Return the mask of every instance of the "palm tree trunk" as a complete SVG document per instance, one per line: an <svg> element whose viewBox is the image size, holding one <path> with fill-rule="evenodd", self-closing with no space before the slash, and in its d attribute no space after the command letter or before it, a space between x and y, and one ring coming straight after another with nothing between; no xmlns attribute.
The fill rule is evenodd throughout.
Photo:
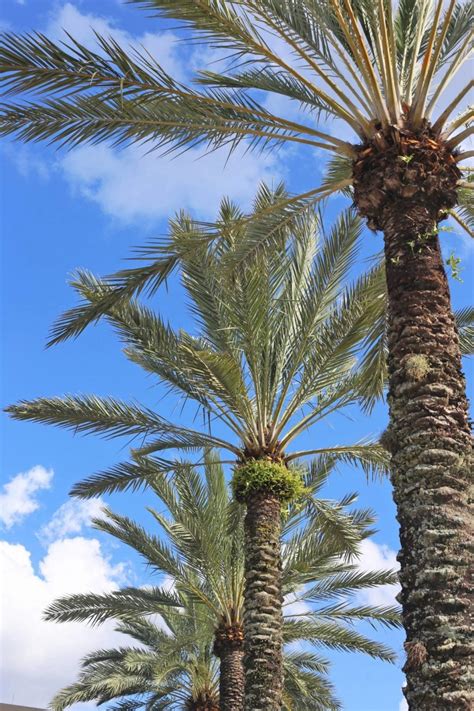
<svg viewBox="0 0 474 711"><path fill-rule="evenodd" d="M244 653L243 648L243 643L238 645L233 642L220 644L218 655L220 659L220 707L221 711L244 711L244 696L245 678L243 660Z"/></svg>
<svg viewBox="0 0 474 711"><path fill-rule="evenodd" d="M281 503L278 497L269 493L261 492L250 497L247 501L247 511L245 521L245 547L246 545L244 623L245 711L280 711L282 703L282 621L281 552L280 540L281 530Z"/></svg>
<svg viewBox="0 0 474 711"><path fill-rule="evenodd" d="M220 658L220 705L221 711L244 711L244 697L245 677L243 661L244 652L243 647L243 630L242 623L236 620L231 625L224 619L215 631L214 654Z"/></svg>
<svg viewBox="0 0 474 711"><path fill-rule="evenodd" d="M388 320L390 425L385 439L393 455L392 479L401 539L400 564L401 600L406 637L406 697L411 711L459 711L473 708L473 688L469 668L473 660L473 648L469 641L473 586L469 582L470 547L473 537L473 520L468 513L472 446L469 427L468 410L458 337L450 302L450 295L436 231L436 214L427 206L408 204L403 211L396 202L385 207L383 221L389 306Z"/></svg>

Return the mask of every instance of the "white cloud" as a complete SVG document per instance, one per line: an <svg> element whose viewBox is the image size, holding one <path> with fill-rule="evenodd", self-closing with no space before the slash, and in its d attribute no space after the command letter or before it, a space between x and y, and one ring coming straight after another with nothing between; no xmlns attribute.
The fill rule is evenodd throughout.
<svg viewBox="0 0 474 711"><path fill-rule="evenodd" d="M202 149L191 150L178 158L166 158L155 153L147 154L148 146L135 145L120 151L102 146L83 146L61 156L55 165L65 176L73 191L99 205L106 214L126 224L139 220L152 221L173 214L177 209L186 208L199 217L212 217L221 197L226 194L239 202L248 204L260 181L279 180L284 171L274 155L259 156L241 151L228 161L228 150L220 150L204 157ZM197 68L211 67L219 54L204 47L194 47L180 41L178 35L170 31L156 33L148 32L135 37L121 27L111 18L96 14L83 13L71 1L58 6L50 17L45 33L57 40L65 39L64 31L68 32L81 43L98 49L93 30L106 37L112 36L123 46L143 47L178 81L184 80ZM31 171L26 152L22 157L12 156L20 172Z"/></svg>
<svg viewBox="0 0 474 711"><path fill-rule="evenodd" d="M399 570L399 565L396 559L396 552L384 544L378 544L368 538L359 543L359 556L355 562L360 570L365 572L395 570ZM356 595L361 604L365 604L381 606L398 605L395 597L401 588L398 584L363 589ZM304 614L313 608L304 601L299 601L297 593L290 593L285 598L285 615L295 615Z"/></svg>
<svg viewBox="0 0 474 711"><path fill-rule="evenodd" d="M388 546L384 544L378 544L369 539L365 539L359 546L360 556L357 562L360 569L364 571L391 570L390 569L398 570L399 566L396 556L396 552ZM399 584L393 585L386 585L365 590L360 593L358 597L363 598L364 603L372 605L396 605L398 604L395 598L400 589Z"/></svg>
<svg viewBox="0 0 474 711"><path fill-rule="evenodd" d="M47 605L56 597L71 593L111 591L124 581L124 564L113 565L103 552L98 540L75 537L51 543L36 572L33 567L30 552L22 545L0 541L0 567L2 578L2 606L1 633L2 667L1 675L2 701L44 708L60 688L76 679L80 658L94 649L116 645L124 637L113 631L111 622L94 629L80 623L57 624L43 621L42 614Z"/></svg>
<svg viewBox="0 0 474 711"><path fill-rule="evenodd" d="M400 702L398 711L408 711L409 707L404 697Z"/></svg>
<svg viewBox="0 0 474 711"><path fill-rule="evenodd" d="M212 218L223 195L228 196L247 207L260 182L279 182L286 172L282 157L269 152L261 155L239 150L229 159L227 148L203 156L204 147L191 150L180 156L171 158L148 152L149 146L135 144L122 150L113 149L104 144L97 146L82 146L67 153L61 153L53 165L36 156L30 146L6 152L20 173L44 179L49 176L52 170L62 173L73 192L97 204L104 213L125 224L141 221L151 221L170 216L177 210L184 207L198 217ZM64 31L68 32L81 43L97 49L93 30L106 37L112 36L123 46L143 46L175 79L184 80L198 68L213 67L213 63L220 54L205 47L190 47L178 39L178 35L170 31L156 33L148 32L134 37L110 18L95 14L82 13L72 2L66 2L56 8L45 28L46 34L57 40L66 39ZM289 149L285 149L285 156L289 156Z"/></svg>
<svg viewBox="0 0 474 711"><path fill-rule="evenodd" d="M221 196L227 195L238 202L248 204L260 181L276 182L283 172L274 154L259 155L241 152L232 156L226 164L228 152L223 149L201 157L203 153L196 148L174 159L165 158L154 153L148 154L143 146L134 145L119 152L102 145L81 147L65 155L60 164L70 185L82 195L97 203L105 213L126 223L139 219L152 220L171 215L178 209L190 210L198 217L213 217Z"/></svg>
<svg viewBox="0 0 474 711"><path fill-rule="evenodd" d="M26 516L39 508L39 504L36 498L35 494L40 490L49 488L54 474L52 470L48 470L38 464L26 472L18 474L3 486L3 490L0 494L0 520L6 528L10 528L15 524L21 522Z"/></svg>
<svg viewBox="0 0 474 711"><path fill-rule="evenodd" d="M72 534L78 534L82 531L83 527L88 525L93 518L99 517L102 512L104 502L99 498L97 499L85 500L73 499L66 501L53 515L50 521L40 529L38 536L42 542L47 543L57 539L61 539Z"/></svg>
<svg viewBox="0 0 474 711"><path fill-rule="evenodd" d="M118 41L123 41L127 34L119 29L113 19L94 14L82 13L72 2L67 2L63 4L55 7L49 19L46 29L46 33L55 39L67 40L64 33L66 32L72 35L76 40L82 44L89 45L95 42L94 30L103 35L107 36L114 34Z"/></svg>
<svg viewBox="0 0 474 711"><path fill-rule="evenodd" d="M111 18L93 14L82 13L73 3L67 2L55 10L49 21L46 30L47 35L59 41L69 41L64 32L67 32L80 43L100 52L94 32L106 38L113 37L120 45L126 49L132 46L140 50L146 50L174 77L179 80L183 79L187 64L183 61L182 51L185 46L179 39L178 35L170 31L164 31L157 33L147 32L139 36L133 36L125 30L117 26L116 22Z"/></svg>

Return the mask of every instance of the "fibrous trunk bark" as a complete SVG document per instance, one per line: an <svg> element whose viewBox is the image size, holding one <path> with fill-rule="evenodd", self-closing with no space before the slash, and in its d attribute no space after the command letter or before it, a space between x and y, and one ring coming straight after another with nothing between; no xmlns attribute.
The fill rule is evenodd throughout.
<svg viewBox="0 0 474 711"><path fill-rule="evenodd" d="M243 659L244 654L242 625L240 623L231 625L221 625L216 631L214 647L214 653L220 658L220 711L244 711L244 699L245 677Z"/></svg>
<svg viewBox="0 0 474 711"><path fill-rule="evenodd" d="M458 335L450 303L450 296L436 229L437 211L427 206L394 201L383 209L382 225L384 232L388 296L389 392L390 424L386 439L393 456L392 480L400 530L401 550L399 554L401 591L400 596L406 633L406 696L410 711L467 711L474 708L472 628L473 581L468 579L472 564L473 518L469 510L469 489L472 482L472 445Z"/></svg>
<svg viewBox="0 0 474 711"><path fill-rule="evenodd" d="M279 498L273 494L259 493L250 497L247 501L247 511L245 521L245 545L246 549L245 574L244 636L245 696L245 711L280 711L282 703L282 621L281 552L280 540L281 528L281 503Z"/></svg>

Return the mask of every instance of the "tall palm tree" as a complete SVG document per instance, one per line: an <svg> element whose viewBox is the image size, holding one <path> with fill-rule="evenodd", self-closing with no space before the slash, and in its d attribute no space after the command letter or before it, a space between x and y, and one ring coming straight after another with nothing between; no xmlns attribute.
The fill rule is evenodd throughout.
<svg viewBox="0 0 474 711"><path fill-rule="evenodd" d="M462 181L461 162L474 154L465 144L472 132L473 109L461 107L474 82L459 80L461 68L472 53L473 0L401 0L395 6L388 0L130 0L163 17L181 21L196 36L233 59L221 73L205 71L196 76L200 86L191 88L173 80L153 58L139 51L128 53L113 40L99 37L100 53L93 52L71 39L62 47L39 35L4 35L0 57L3 84L10 94L37 95L32 102L7 102L0 115L0 131L28 140L48 139L72 146L86 141L145 142L175 150L201 144L234 148L240 139L248 139L252 148L286 143L325 151L331 159L326 178L315 188L275 207L247 244L247 256L275 237L276 224L336 191L347 191L370 228L384 231L388 300L389 400L391 422L386 441L393 454L393 485L400 526L402 603L407 640L407 700L416 709L471 708L468 671L472 660L465 621L470 602L467 571L472 534L466 515L472 446L460 349L438 237L439 223L449 215L473 234L472 174ZM301 118L274 113L257 100L262 92L282 96L299 106ZM340 127L353 136L344 141L337 134ZM125 280L121 275L118 284L135 287Z"/></svg>
<svg viewBox="0 0 474 711"><path fill-rule="evenodd" d="M163 625L159 625L147 618L138 618L123 620L115 626L116 631L131 637L136 645L94 651L82 660L81 671L78 680L57 693L50 705L52 711L61 711L75 703L95 701L99 704L117 702L108 708L124 711L134 711L141 708L159 711L166 709L177 711L219 711L218 670L215 658L212 653L212 632L209 626L209 620L201 607L180 594L179 599L187 614L182 614L178 608L168 607L161 611Z"/></svg>
<svg viewBox="0 0 474 711"><path fill-rule="evenodd" d="M83 659L78 680L61 690L51 702L51 711L61 711L78 702L95 702L99 705L106 703L114 711L165 711L217 711L227 709L219 700L216 661L211 652L212 645L208 625L195 616L198 605L186 615L168 611L163 617L172 628L172 632L167 634L158 626L146 619L119 622L115 628L117 632L131 636L140 646L114 648L96 651ZM332 692L332 688L321 672L323 665L311 652L289 653L285 658L285 689L283 711L338 711L340 707Z"/></svg>
<svg viewBox="0 0 474 711"><path fill-rule="evenodd" d="M149 509L159 529L158 537L126 517L105 510L106 516L94 521L93 526L125 543L141 555L148 571L164 577L175 598L179 622L189 615L196 616L196 634L205 641L198 651L204 660L205 680L209 679L209 648L220 660L220 708L226 711L243 711L244 693L243 646L244 508L231 500L223 469L216 454L208 452L205 456L204 477L200 476L190 464L181 464L167 481L158 474L148 480L149 490L158 495L158 508L170 512L165 516L154 507ZM304 475L308 498L303 505L291 505L285 514L282 535L284 544L282 588L285 600L283 638L288 643L306 643L306 651L286 649L284 657L284 705L288 708L333 708L337 706L326 678L328 662L309 647L356 651L393 662L391 650L359 633L352 626L363 620L392 627L398 624L398 612L395 608L351 604L351 597L367 589L392 582L397 578L393 571L360 571L357 567L356 546L370 534L371 514L367 511L350 509L356 499L353 494L334 502L321 499L321 491L335 465L334 459L326 455L315 459ZM189 628L176 626L173 605L163 605L163 589L128 588L111 594L69 595L54 602L46 612L46 618L57 622L80 621L99 623L111 618L127 623L162 613L164 620L175 636L180 632L180 638L175 642L157 631L151 667L164 672L154 680L166 686L168 665L161 662L168 652L167 641L175 649L185 650L183 664L188 666ZM79 688L97 699L96 676L87 669ZM92 700L72 694L78 687L74 685L57 697L70 704L80 700ZM195 650L195 642L191 633L191 650ZM132 693L136 693L137 683L132 683ZM120 676L120 691L123 695L123 682ZM113 683L107 686L116 693ZM127 652L127 660L135 658ZM171 670L175 662L170 656ZM105 670L110 675L110 664Z"/></svg>
<svg viewBox="0 0 474 711"><path fill-rule="evenodd" d="M214 227L216 238L210 245L196 224L183 214L172 223L172 247L179 256L181 275L196 320L196 335L174 330L148 308L134 300L123 300L111 306L106 316L124 342L126 356L169 386L171 391L201 407L207 418L202 430L170 422L148 408L110 398L91 396L69 396L62 398L42 398L7 408L15 418L43 422L106 435L142 436L144 441L133 451L133 460L79 484L72 491L87 496L139 484L148 477L149 463L142 458L153 453L152 463L164 473L175 469L175 462L162 456L168 450L195 451L207 446L219 449L234 466L233 484L236 497L246 505L245 531L246 573L244 626L245 630L246 704L252 710L277 708L281 705L282 591L280 544L282 506L304 495L303 480L295 462L304 457L330 452L344 461L359 462L368 470L385 470L388 456L379 444L365 442L326 448L297 449L292 444L303 432L327 415L359 401L365 386L365 367L357 368L357 354L364 351L368 332L375 327L383 305L382 269L379 265L352 284L347 275L354 262L362 223L352 212L344 213L328 232L327 238L318 238L317 215L308 215L294 226L297 234L281 228L279 244L237 270L226 266L242 250L253 226L242 225L240 210L225 200ZM65 315L58 328L76 319L78 311L105 299L111 286L83 271L74 284L85 303ZM273 193L263 186L255 199L255 216L262 214L283 194L280 187ZM376 338L369 345L369 353L381 345Z"/></svg>

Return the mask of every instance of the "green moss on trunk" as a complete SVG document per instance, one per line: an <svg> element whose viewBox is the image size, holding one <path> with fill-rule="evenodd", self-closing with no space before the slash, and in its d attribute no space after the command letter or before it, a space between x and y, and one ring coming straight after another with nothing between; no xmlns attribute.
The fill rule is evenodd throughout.
<svg viewBox="0 0 474 711"><path fill-rule="evenodd" d="M236 499L241 502L247 502L251 496L261 493L270 493L277 497L283 502L288 502L300 498L304 493L305 489L301 474L297 470L288 468L283 464L263 459L253 459L235 468L232 483L233 492Z"/></svg>

